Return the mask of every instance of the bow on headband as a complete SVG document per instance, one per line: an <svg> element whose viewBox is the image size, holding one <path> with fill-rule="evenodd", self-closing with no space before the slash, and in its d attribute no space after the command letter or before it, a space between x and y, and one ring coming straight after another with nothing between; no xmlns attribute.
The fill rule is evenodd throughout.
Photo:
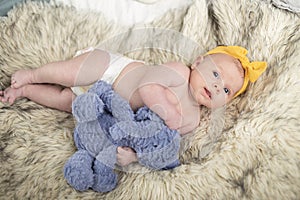
<svg viewBox="0 0 300 200"><path fill-rule="evenodd" d="M254 82L258 79L261 74L265 71L267 67L267 63L265 62L250 62L246 55L248 51L244 48L239 46L219 46L207 52L206 55L221 53L229 55L237 59L241 62L242 67L243 67L245 72L244 77L244 82L242 88L236 93L234 97L235 97L239 95L245 91L249 82L249 81L253 83Z"/></svg>

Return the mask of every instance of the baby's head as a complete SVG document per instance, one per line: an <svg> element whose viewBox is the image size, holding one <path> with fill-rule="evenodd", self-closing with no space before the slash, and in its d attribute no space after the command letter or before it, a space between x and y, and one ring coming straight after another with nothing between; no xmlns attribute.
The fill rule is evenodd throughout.
<svg viewBox="0 0 300 200"><path fill-rule="evenodd" d="M237 96L243 93L246 89L249 82L255 82L258 78L266 69L266 62L250 62L246 55L248 50L238 46L219 46L205 54L205 56L199 56L191 66L190 84L191 86L193 95L198 103L210 108L217 108L223 106Z"/></svg>

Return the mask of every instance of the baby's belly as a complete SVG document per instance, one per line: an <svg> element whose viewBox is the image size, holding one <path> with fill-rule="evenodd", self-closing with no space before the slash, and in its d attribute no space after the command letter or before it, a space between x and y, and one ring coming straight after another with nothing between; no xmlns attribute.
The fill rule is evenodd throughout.
<svg viewBox="0 0 300 200"><path fill-rule="evenodd" d="M144 75L146 71L147 66L142 63L138 62L133 62L123 69L113 84L113 87L116 92L122 97L128 101L129 101L131 107L134 111L143 106L144 106L144 104L138 92L138 87L140 80Z"/></svg>

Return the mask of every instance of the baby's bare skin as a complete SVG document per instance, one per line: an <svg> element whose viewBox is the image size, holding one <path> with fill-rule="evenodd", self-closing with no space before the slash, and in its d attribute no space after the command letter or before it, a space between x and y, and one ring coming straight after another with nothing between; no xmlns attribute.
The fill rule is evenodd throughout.
<svg viewBox="0 0 300 200"><path fill-rule="evenodd" d="M199 56L190 68L179 62L172 62L157 66L147 66L138 62L134 62L127 65L121 72L114 83L113 88L123 97L128 100L132 108L136 110L142 106L146 105L160 116L170 128L178 130L181 135L188 133L194 129L199 125L200 117L200 106L203 105L210 108L214 108L222 106L233 98L236 91L240 89L243 82L243 78L232 57L220 54L216 54L206 58ZM13 75L11 81L11 86L4 91L0 91L0 100L12 104L17 98L26 97L40 104L61 110L71 112L71 108L72 100L76 97L69 87L79 85L88 85L100 79L108 66L109 60L106 52L102 50L91 53L86 53L67 61L63 61L47 64L43 67L32 70L20 70ZM118 162L122 165L126 165L136 160L136 156L131 148L118 147ZM40 84L41 83L52 83L67 86L63 88L56 85ZM214 62L210 61L212 58Z"/></svg>
<svg viewBox="0 0 300 200"><path fill-rule="evenodd" d="M16 89L22 87L24 85L34 82L33 77L33 75L32 70L20 70L18 71L12 75L11 80L11 88L15 88Z"/></svg>
<svg viewBox="0 0 300 200"><path fill-rule="evenodd" d="M235 92L239 90L243 82L243 78L229 55L215 55L214 59L218 64L218 66L213 66L209 59L197 58L191 69L179 62L172 62L157 66L147 66L138 62L131 63L126 66L113 84L114 89L123 97L128 100L132 108L135 110L142 106L146 105L160 116L170 128L179 130L180 134L185 134L191 131L198 126L200 120L199 116L200 110L200 106L204 105L210 108L222 106L233 98ZM68 86L91 84L101 78L109 63L109 59L103 59L101 64L105 67L98 66L98 62L91 62L91 58L95 59L100 62L101 57L107 58L107 54L103 51L93 51L92 55L98 54L96 57L89 54L84 54L68 61L55 62L33 70L20 70L13 75L11 87L0 93L0 100L12 104L17 98L26 97L36 102L46 106L69 112L71 112L71 108L72 100L75 96ZM63 89L56 86L30 83L45 83L57 83L68 87ZM226 85L231 93L225 94L222 88ZM218 76L214 77L216 72L218 72ZM79 73L83 71L88 73Z"/></svg>
<svg viewBox="0 0 300 200"><path fill-rule="evenodd" d="M189 86L188 81L190 69L181 63L177 62L167 63L160 66L149 66L136 62L135 62L128 65L120 74L113 85L114 90L124 98L128 100L133 110L136 110L145 105L147 106L159 115L171 129L177 129L181 134L185 134L197 127L200 120L199 117L200 108L189 91ZM32 88L31 91L38 87L40 92L39 96L47 97L48 100L54 97L57 99L57 94L64 92L61 89L52 87L48 89L46 85L35 85L27 84L34 82L33 70L22 70L13 75L12 87L2 92L2 101L7 101L11 104L18 98L23 96L24 90ZM37 99L33 99L37 102L42 104L44 104ZM43 91L48 92L42 96ZM67 105L70 109L72 107ZM69 95L63 95L67 97Z"/></svg>
<svg viewBox="0 0 300 200"><path fill-rule="evenodd" d="M15 100L18 98L23 96L23 89L21 88L17 88L17 89L10 87L8 88L4 91L0 91L0 101L4 102L8 102L10 106L11 105L15 102Z"/></svg>
<svg viewBox="0 0 300 200"><path fill-rule="evenodd" d="M190 92L189 83L189 77L190 69L181 63L179 62L171 62L158 66L150 66L138 64L130 65L123 70L113 85L115 91L121 95L124 98L128 100L132 108L135 110L145 105L159 115L165 122L169 128L178 130L182 135L190 132L198 126L200 119L200 107L195 100Z"/></svg>
<svg viewBox="0 0 300 200"><path fill-rule="evenodd" d="M188 78L190 69L181 63L177 62L167 63L160 66L147 66L142 63L134 62L128 65L123 69L113 85L115 91L128 100L133 110L136 110L142 106L146 105L160 116L170 128L178 130L181 134L185 134L193 130L199 124L199 114L200 108L193 98L189 90ZM49 85L33 84L31 83L56 83L66 86L81 85L90 84L101 78L109 63L109 59L104 59L108 56L102 51L93 51L93 53L82 55L68 61L64 61L47 64L43 67L31 70L21 70L16 72L12 77L11 84L11 88L5 90L0 98L4 102L9 101L11 105L18 97L26 97L40 104L66 111L71 112L71 101L65 98L74 99L75 95L67 88L63 90L59 88L50 87ZM99 57L103 59L101 65L93 67L91 63L100 63ZM100 71L99 66L103 66Z"/></svg>

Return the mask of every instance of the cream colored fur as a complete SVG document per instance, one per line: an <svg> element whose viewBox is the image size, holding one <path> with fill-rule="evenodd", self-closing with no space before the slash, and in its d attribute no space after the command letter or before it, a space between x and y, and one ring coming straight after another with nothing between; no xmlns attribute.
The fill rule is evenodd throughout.
<svg viewBox="0 0 300 200"><path fill-rule="evenodd" d="M75 151L72 133L74 126L74 121L71 115L58 111L43 107L25 99L17 101L12 107L0 103L0 167L0 199L179 199L298 199L300 195L300 89L299 77L300 73L300 19L297 15L274 7L270 4L259 0L224 0L212 1L198 0L187 10L183 9L171 11L151 24L138 27L144 35L132 36L135 31L125 32L129 29L106 21L101 14L78 12L74 9L39 3L28 3L16 8L10 12L7 18L0 18L0 85L2 89L9 86L11 74L19 69L38 67L47 62L71 58L78 49L101 44L106 47L124 53L132 58L145 60L150 63L158 63L173 59L190 63L197 54L203 53L218 44L241 45L248 48L250 60L264 60L268 62L268 69L256 83L250 85L246 93L235 100L225 108L213 112L203 109L201 124L194 134L184 140L181 157L182 165L174 170L164 171L150 171L138 165L129 166L128 170L136 171L130 173L120 172L119 186L110 193L104 194L89 191L80 193L71 188L64 179L62 170L65 162ZM149 27L161 27L153 31L163 39L148 38L149 31L142 31ZM134 39L127 44L120 41L129 37L146 39L133 44ZM162 48L132 49L137 46ZM171 37L162 37L173 35L178 38L175 43ZM151 42L143 46L142 42Z"/></svg>

